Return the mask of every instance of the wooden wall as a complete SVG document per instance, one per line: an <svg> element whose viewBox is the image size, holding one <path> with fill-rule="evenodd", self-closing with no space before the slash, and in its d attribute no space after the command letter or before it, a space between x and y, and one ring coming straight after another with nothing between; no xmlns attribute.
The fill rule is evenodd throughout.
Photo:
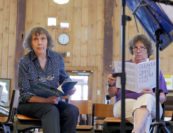
<svg viewBox="0 0 173 133"><path fill-rule="evenodd" d="M60 52L69 52L71 53L70 57L66 57L65 60L66 70L83 70L92 71L90 78L90 98L95 102L104 102L104 96L106 93L106 88L105 77L103 77L103 65L107 65L111 66L113 64L103 64L103 54L104 32L104 0L70 0L69 4L63 5L59 5L55 4L52 0L26 0L26 11L25 28L26 32L33 27L38 26L42 26L49 30L55 42L54 50ZM13 78L13 87L15 81L14 76L15 70L14 70L16 30L16 20L17 0L0 0L0 73L1 77L6 78ZM120 60L121 54L120 28L121 8L121 1L117 0L114 6L114 15L112 19L113 31L113 60ZM171 45L161 52L161 67L165 75L166 74L173 74L173 63L171 62L173 57L172 49L173 45ZM127 23L126 31L126 42L138 33L137 32L134 20ZM70 42L68 45L64 46L59 45L57 41L57 36L62 32L67 32L70 36ZM47 17L56 17L58 26L54 27L47 27ZM59 23L63 21L70 22L70 29L60 29ZM142 27L138 24L140 33L145 33ZM130 57L127 47L126 54L128 60ZM127 12L131 17L131 12L127 8ZM100 91L100 95L97 95L98 91Z"/></svg>
<svg viewBox="0 0 173 133"><path fill-rule="evenodd" d="M15 52L16 32L16 28L17 4L17 0L0 0L0 78L7 78L14 79L14 70ZM12 80L12 87L14 87L14 80Z"/></svg>

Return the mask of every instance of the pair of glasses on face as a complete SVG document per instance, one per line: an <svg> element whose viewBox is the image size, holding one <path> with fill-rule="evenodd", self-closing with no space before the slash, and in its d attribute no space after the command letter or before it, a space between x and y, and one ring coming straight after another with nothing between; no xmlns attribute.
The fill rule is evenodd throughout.
<svg viewBox="0 0 173 133"><path fill-rule="evenodd" d="M145 51L146 49L146 48L142 46L140 47L134 47L133 50L135 51L139 51L137 50L141 51Z"/></svg>

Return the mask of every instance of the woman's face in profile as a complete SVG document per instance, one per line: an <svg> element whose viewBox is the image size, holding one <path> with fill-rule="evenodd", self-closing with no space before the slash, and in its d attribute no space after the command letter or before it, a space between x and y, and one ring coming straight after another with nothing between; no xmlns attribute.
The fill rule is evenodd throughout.
<svg viewBox="0 0 173 133"><path fill-rule="evenodd" d="M32 48L37 56L41 55L46 54L47 46L48 41L47 40L47 36L44 34L35 34L33 35L32 36Z"/></svg>
<svg viewBox="0 0 173 133"><path fill-rule="evenodd" d="M132 60L136 63L138 63L146 61L148 58L147 50L143 43L144 42L139 41L137 43L136 41L135 47L134 45L133 52L134 60Z"/></svg>

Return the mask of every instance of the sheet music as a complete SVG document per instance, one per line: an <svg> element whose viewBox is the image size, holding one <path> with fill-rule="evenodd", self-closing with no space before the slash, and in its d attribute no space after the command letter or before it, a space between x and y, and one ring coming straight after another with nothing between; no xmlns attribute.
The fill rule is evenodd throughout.
<svg viewBox="0 0 173 133"><path fill-rule="evenodd" d="M135 63L127 62L126 63L126 70L125 68L126 74L126 89L140 93L144 88L152 88L156 87L156 61L154 60L152 61L144 62L136 64ZM114 67L115 72L121 72L121 62L114 62L114 63L115 69ZM120 76L119 78L118 76L116 83L117 87L121 88Z"/></svg>

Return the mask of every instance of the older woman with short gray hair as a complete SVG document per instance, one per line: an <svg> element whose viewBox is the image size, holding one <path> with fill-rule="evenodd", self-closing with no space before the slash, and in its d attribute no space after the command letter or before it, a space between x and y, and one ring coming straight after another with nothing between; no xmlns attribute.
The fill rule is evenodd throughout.
<svg viewBox="0 0 173 133"><path fill-rule="evenodd" d="M42 124L43 132L46 133L76 133L76 126L79 112L76 106L63 102L59 97L53 95L49 97L46 92L43 88L35 88L31 87L40 84L47 86L47 89L53 89L57 92L56 88L65 81L70 79L64 68L64 60L60 54L51 50L53 46L53 42L51 37L47 30L41 27L35 27L28 33L24 40L23 44L24 48L29 49L29 53L22 57L19 64L18 85L20 92L20 97L19 101L20 101L18 109L18 113L26 115L32 117L40 119ZM72 88L71 92L67 92L67 95L72 93L76 90ZM36 93L42 91L42 93ZM36 91L31 91L34 89Z"/></svg>
<svg viewBox="0 0 173 133"><path fill-rule="evenodd" d="M149 133L150 126L152 121L156 116L155 117L156 111L156 103L154 94L155 92L155 88L141 88L143 92L137 92L130 90L129 91L127 87L125 91L126 101L126 118L132 121L134 126L132 133ZM131 61L132 62L137 64L142 62L146 62L149 61L149 57L151 56L153 51L152 49L152 45L148 38L144 35L137 35L130 41L129 45L129 49L133 57ZM110 96L115 96L116 98L116 102L114 106L114 116L117 117L121 117L121 92L120 88L117 88L115 82L116 82L116 78L111 75L108 76L108 81L109 85L108 92L111 93ZM161 103L164 103L166 99L167 88L166 85L165 80L162 73L160 72L159 86L160 96L160 116L162 115L163 111L161 107Z"/></svg>

